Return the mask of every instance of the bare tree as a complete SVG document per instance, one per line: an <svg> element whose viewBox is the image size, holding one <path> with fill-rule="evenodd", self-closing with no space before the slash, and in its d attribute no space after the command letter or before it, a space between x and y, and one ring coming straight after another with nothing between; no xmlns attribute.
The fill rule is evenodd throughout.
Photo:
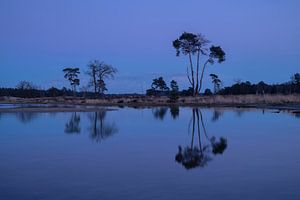
<svg viewBox="0 0 300 200"><path fill-rule="evenodd" d="M102 94L107 90L105 82L105 79L114 78L115 74L117 73L117 69L110 65L103 62L101 62L98 60L93 60L95 61L91 61L88 65L88 71L86 72L90 77L90 79L89 86L94 88L94 93L97 94Z"/></svg>
<svg viewBox="0 0 300 200"><path fill-rule="evenodd" d="M20 81L16 87L18 89L24 90L28 90L37 89L37 88L33 83L26 81Z"/></svg>

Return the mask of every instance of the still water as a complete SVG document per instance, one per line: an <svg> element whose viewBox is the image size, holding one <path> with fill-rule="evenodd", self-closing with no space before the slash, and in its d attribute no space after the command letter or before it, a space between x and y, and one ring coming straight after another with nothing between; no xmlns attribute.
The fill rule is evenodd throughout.
<svg viewBox="0 0 300 200"><path fill-rule="evenodd" d="M0 200L55 199L86 199L141 199L145 200L152 199L224 199L268 199L272 200L281 199L300 199L300 118L286 113L276 113L269 110L263 110L188 108L150 108L146 109L116 108L94 112L82 113L0 113Z"/></svg>

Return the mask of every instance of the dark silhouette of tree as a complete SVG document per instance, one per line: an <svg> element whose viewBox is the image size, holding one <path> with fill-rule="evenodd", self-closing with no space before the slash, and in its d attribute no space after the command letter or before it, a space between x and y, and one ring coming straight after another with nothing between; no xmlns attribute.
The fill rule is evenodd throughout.
<svg viewBox="0 0 300 200"><path fill-rule="evenodd" d="M187 55L189 58L189 62L190 66L187 69L187 76L192 88L194 96L199 94L201 90L202 86L202 82L205 70L208 63L213 64L215 59L217 59L219 63L225 61L225 54L221 47L217 46L211 46L208 51L207 46L209 42L203 35L184 32L179 38L173 41L173 46L176 50L176 55L179 56L181 52L183 55ZM200 58L201 54L203 56L208 56L207 60L204 64L202 70L200 80L199 78ZM192 56L196 56L196 67L194 67L193 60Z"/></svg>
<svg viewBox="0 0 300 200"><path fill-rule="evenodd" d="M80 72L79 68L64 68L63 71L65 73L64 78L68 80L69 81L73 91L75 97L76 91L76 86L79 86L80 85L80 81L78 77L78 76L80 73Z"/></svg>
<svg viewBox="0 0 300 200"><path fill-rule="evenodd" d="M169 89L166 84L166 83L163 78L164 77L160 77L156 79L153 79L153 81L151 85L152 89L162 91L160 92L166 91L170 90Z"/></svg>
<svg viewBox="0 0 300 200"><path fill-rule="evenodd" d="M170 85L171 91L178 92L179 90L179 88L177 82L174 80L173 79L170 83Z"/></svg>
<svg viewBox="0 0 300 200"><path fill-rule="evenodd" d="M90 123L91 121L91 126L89 129L91 139L97 141L95 142L99 142L106 139L114 134L118 132L118 130L115 124L116 123L110 123L105 120L106 114L106 110L101 110L103 111L94 112L94 113L89 115Z"/></svg>
<svg viewBox="0 0 300 200"><path fill-rule="evenodd" d="M217 94L215 93L219 92L221 85L221 81L216 74L210 74L211 79L212 77L212 82L214 86L214 94Z"/></svg>
<svg viewBox="0 0 300 200"><path fill-rule="evenodd" d="M100 64L98 60L94 60L96 61L92 61L88 64L87 68L88 66L88 71L85 73L90 76L90 79L89 86L93 86L94 88L94 93L97 94L97 92L98 84L97 86L98 80L97 82L98 76L98 72L99 68L98 70Z"/></svg>
<svg viewBox="0 0 300 200"><path fill-rule="evenodd" d="M296 85L300 85L300 74L299 73L295 73L297 74L294 74L291 78L292 83Z"/></svg>
<svg viewBox="0 0 300 200"><path fill-rule="evenodd" d="M170 86L171 90L169 94L170 101L172 102L176 102L179 97L179 88L177 82L174 80L173 79L170 83Z"/></svg>
<svg viewBox="0 0 300 200"><path fill-rule="evenodd" d="M261 81L257 84L257 88L256 93L259 94L265 94L265 92L267 89L268 85L262 81Z"/></svg>
<svg viewBox="0 0 300 200"><path fill-rule="evenodd" d="M105 91L107 91L106 85L104 81L105 80L99 80L98 82L98 86L99 90L97 91L101 94L104 94Z"/></svg>
<svg viewBox="0 0 300 200"><path fill-rule="evenodd" d="M34 84L28 81L20 81L16 87L17 89L24 90L33 90L37 89L36 85L35 87Z"/></svg>
<svg viewBox="0 0 300 200"><path fill-rule="evenodd" d="M55 97L63 95L63 93L61 92L62 91L54 87L52 87L48 89L47 92L48 96Z"/></svg>
<svg viewBox="0 0 300 200"><path fill-rule="evenodd" d="M219 46L211 46L210 48L209 57L205 63L204 64L202 70L200 81L199 87L199 91L198 92L200 93L202 86L202 85L204 74L207 64L214 64L214 63L216 59L218 63L221 63L225 61L225 53L221 47Z"/></svg>
<svg viewBox="0 0 300 200"><path fill-rule="evenodd" d="M77 134L81 132L80 123L80 114L79 116L76 112L72 114L70 119L68 123L65 124L65 127L64 132L70 134L77 133Z"/></svg>
<svg viewBox="0 0 300 200"><path fill-rule="evenodd" d="M90 86L92 86L94 89L95 96L97 94L102 94L107 90L105 82L105 79L113 79L116 73L118 72L117 69L110 65L103 62L98 61L100 60L94 60L96 61L91 61L88 65L88 71L86 72L90 77L89 87Z"/></svg>
<svg viewBox="0 0 300 200"><path fill-rule="evenodd" d="M204 95L209 96L213 94L211 90L209 89L205 89L204 94Z"/></svg>

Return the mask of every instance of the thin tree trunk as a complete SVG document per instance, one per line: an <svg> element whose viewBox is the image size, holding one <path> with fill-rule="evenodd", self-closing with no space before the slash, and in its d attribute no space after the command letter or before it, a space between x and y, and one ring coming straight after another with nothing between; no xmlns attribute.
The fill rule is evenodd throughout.
<svg viewBox="0 0 300 200"><path fill-rule="evenodd" d="M201 75L199 88L198 92L200 93L202 88L202 85L204 74L205 69L207 64L208 64L209 60L207 60L204 65L202 69L202 71Z"/></svg>
<svg viewBox="0 0 300 200"><path fill-rule="evenodd" d="M195 95L195 82L194 73L192 60L191 53L189 53L190 68L191 68L192 81L193 95L194 97Z"/></svg>
<svg viewBox="0 0 300 200"><path fill-rule="evenodd" d="M73 88L73 95L75 98L76 94L76 85L74 85Z"/></svg>
<svg viewBox="0 0 300 200"><path fill-rule="evenodd" d="M199 94L198 90L199 86L199 67L200 53L200 49L197 54L197 64L196 79L196 86L195 91L196 89L196 94L197 96Z"/></svg>

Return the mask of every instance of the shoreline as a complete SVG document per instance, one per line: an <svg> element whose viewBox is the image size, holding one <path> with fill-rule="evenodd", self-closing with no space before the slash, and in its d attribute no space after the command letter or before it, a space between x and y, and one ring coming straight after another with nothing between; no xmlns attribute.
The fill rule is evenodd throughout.
<svg viewBox="0 0 300 200"><path fill-rule="evenodd" d="M104 107L125 107L140 108L163 107L204 107L208 108L215 107L242 108L274 109L281 110L285 110L293 112L300 112L300 95L229 95L225 96L218 95L214 96L184 97L179 97L176 102L171 102L169 98L165 96L160 97L146 96L129 96L107 97L96 99L90 99L75 97L62 97L40 98L30 98L26 99L13 97L0 97L0 104L17 105L10 108L0 108L0 112L76 112L87 112L100 110ZM22 104L27 106L21 107L23 106L17 107Z"/></svg>

